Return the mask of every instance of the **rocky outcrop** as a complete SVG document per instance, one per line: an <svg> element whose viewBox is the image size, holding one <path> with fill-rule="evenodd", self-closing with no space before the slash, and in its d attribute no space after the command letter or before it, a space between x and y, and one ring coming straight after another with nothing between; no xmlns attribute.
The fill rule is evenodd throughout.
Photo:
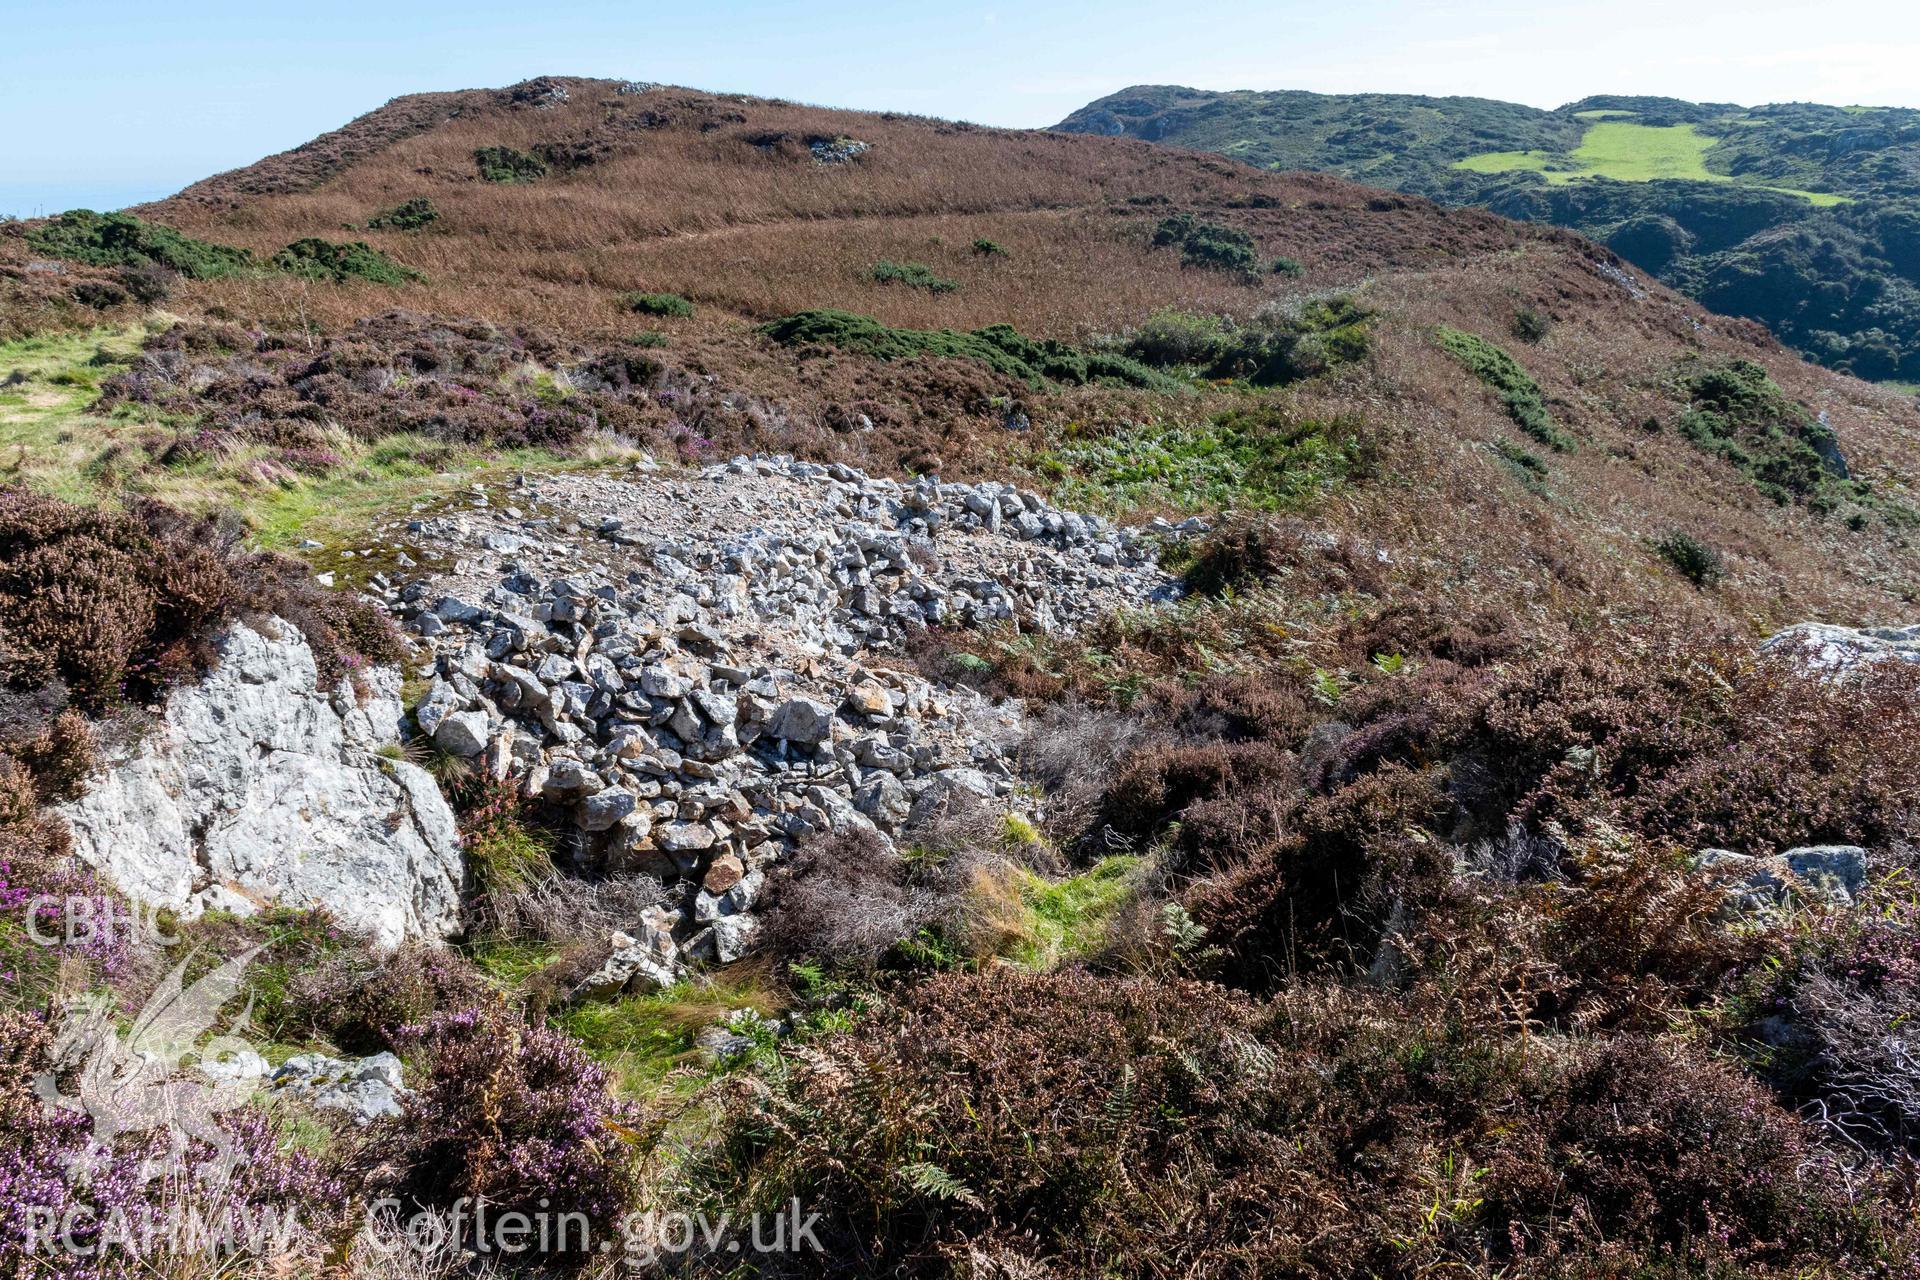
<svg viewBox="0 0 1920 1280"><path fill-rule="evenodd" d="M1762 648L1767 652L1799 658L1810 666L1833 671L1844 671L1866 664L1890 660L1920 662L1920 626L1853 628L1810 622L1789 627L1770 638Z"/></svg>
<svg viewBox="0 0 1920 1280"><path fill-rule="evenodd" d="M325 908L343 923L389 946L406 937L442 937L457 928L463 866L453 814L430 776L412 764L376 754L381 746L399 741L399 674L386 668L365 672L330 693L320 690L314 655L297 629L279 621L232 625L218 643L219 661L200 684L174 692L159 723L77 801L62 807L80 858L103 871L135 900L195 915L210 905L245 910L256 903Z"/></svg>
<svg viewBox="0 0 1920 1280"><path fill-rule="evenodd" d="M1766 918L1789 906L1852 907L1868 885L1870 859L1866 849L1845 844L1796 847L1773 857L1757 857L1723 849L1702 849L1693 858L1695 868L1715 877L1727 890L1724 915L1730 919Z"/></svg>

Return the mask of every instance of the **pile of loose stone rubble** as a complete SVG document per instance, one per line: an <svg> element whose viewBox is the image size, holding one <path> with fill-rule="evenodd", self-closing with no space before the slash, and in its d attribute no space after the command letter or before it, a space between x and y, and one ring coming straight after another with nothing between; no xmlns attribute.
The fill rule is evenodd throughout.
<svg viewBox="0 0 1920 1280"><path fill-rule="evenodd" d="M856 826L897 837L959 797L1004 797L1017 783L1007 755L1021 733L1018 707L992 705L969 690L935 685L891 659L916 628L990 624L1047 632L1066 631L1109 612L1169 599L1178 588L1155 564L1154 538L1055 507L1012 486L896 482L783 458L754 458L683 474L525 479L502 501L478 493L463 510L412 521L396 544L452 564L450 571L374 586L432 651L432 685L414 713L421 734L570 817L583 870L653 874L677 892L615 944L615 958L586 987L605 994L639 978L669 982L687 957L728 962L743 953L756 926L753 909L769 865L807 836Z"/></svg>

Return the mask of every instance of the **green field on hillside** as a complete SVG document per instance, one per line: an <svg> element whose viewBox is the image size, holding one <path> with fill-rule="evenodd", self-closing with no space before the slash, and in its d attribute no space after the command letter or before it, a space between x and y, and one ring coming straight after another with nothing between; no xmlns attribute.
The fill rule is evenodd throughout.
<svg viewBox="0 0 1920 1280"><path fill-rule="evenodd" d="M1596 119L1605 112L1580 113L1597 121L1584 134L1580 146L1564 156L1544 151L1494 152L1468 157L1455 163L1453 168L1480 173L1499 173L1530 170L1542 173L1550 184L1561 185L1583 178L1600 177L1636 182L1670 179L1731 183L1734 178L1707 170L1703 158L1716 139L1700 133L1694 125L1651 126L1615 119ZM1803 197L1822 208L1847 202L1842 196L1784 188L1765 188Z"/></svg>

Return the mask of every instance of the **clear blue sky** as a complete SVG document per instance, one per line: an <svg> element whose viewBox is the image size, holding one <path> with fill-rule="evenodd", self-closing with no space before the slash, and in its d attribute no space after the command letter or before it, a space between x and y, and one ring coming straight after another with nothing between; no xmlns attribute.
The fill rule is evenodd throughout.
<svg viewBox="0 0 1920 1280"><path fill-rule="evenodd" d="M1089 100L1133 83L1481 95L1551 106L1597 92L1646 93L1741 103L1792 100L1920 106L1920 5L1890 0L1606 0L1494 0L1282 0L1111 0L1093 5L1004 0L881 4L711 0L705 3L461 0L342 0L336 4L0 0L0 214L28 215L82 205L111 208L166 194L198 178L300 143L402 93L506 84L544 72L642 79L858 108L895 109L1015 127L1048 125Z"/></svg>

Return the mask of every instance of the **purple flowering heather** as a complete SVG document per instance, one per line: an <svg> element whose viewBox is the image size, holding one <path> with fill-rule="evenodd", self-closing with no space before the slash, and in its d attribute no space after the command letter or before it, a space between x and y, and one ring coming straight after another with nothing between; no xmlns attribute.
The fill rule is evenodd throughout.
<svg viewBox="0 0 1920 1280"><path fill-rule="evenodd" d="M401 1040L424 1056L429 1071L392 1136L400 1147L396 1162L404 1169L392 1193L424 1207L448 1207L462 1197L483 1198L498 1212L579 1214L601 1227L615 1221L637 1190L637 1160L623 1135L638 1118L631 1107L612 1098L605 1071L569 1037L545 1028L527 1026L505 1009L490 1008L439 1015L402 1033Z"/></svg>
<svg viewBox="0 0 1920 1280"><path fill-rule="evenodd" d="M251 1108L229 1114L220 1121L232 1144L232 1162L216 1165L214 1149L195 1141L172 1153L166 1131L123 1135L106 1149L94 1151L93 1124L87 1116L50 1107L34 1094L32 1076L46 1067L47 1028L36 1015L0 1014L0 1272L66 1280L115 1280L176 1270L168 1261L212 1259L215 1243L193 1235L207 1228L225 1239L218 1247L317 1260L325 1236L338 1229L348 1206L342 1185L306 1154L283 1151L267 1116Z"/></svg>

